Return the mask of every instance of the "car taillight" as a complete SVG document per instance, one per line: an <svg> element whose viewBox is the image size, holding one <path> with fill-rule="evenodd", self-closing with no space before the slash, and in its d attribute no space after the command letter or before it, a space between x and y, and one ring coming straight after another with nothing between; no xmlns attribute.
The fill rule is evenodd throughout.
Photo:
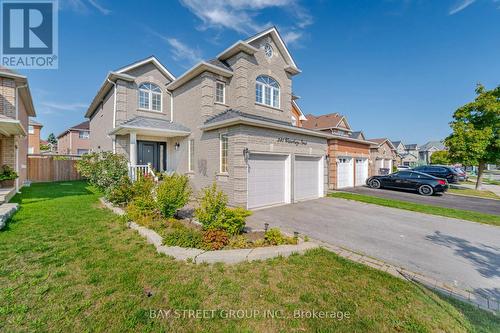
<svg viewBox="0 0 500 333"><path fill-rule="evenodd" d="M444 180L438 180L438 183L441 185L446 185L446 181Z"/></svg>

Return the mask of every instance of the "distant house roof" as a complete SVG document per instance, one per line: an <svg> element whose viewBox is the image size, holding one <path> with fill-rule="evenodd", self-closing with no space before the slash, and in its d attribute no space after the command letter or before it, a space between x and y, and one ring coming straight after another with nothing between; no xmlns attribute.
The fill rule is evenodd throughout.
<svg viewBox="0 0 500 333"><path fill-rule="evenodd" d="M368 141L374 142L378 144L379 147L385 143L386 141L393 149L397 149L396 148L390 140L386 138L376 138L374 139L368 139Z"/></svg>
<svg viewBox="0 0 500 333"><path fill-rule="evenodd" d="M416 144L408 144L404 146L406 147L405 148L408 150L414 150L418 149L418 145Z"/></svg>
<svg viewBox="0 0 500 333"><path fill-rule="evenodd" d="M345 117L337 113L330 113L332 114L327 114L319 116L314 116L316 115L310 114L306 115L307 120L302 123L303 127L310 129L319 130L324 129L337 128Z"/></svg>
<svg viewBox="0 0 500 333"><path fill-rule="evenodd" d="M361 131L354 131L356 132L352 132L350 135L351 138L360 139L365 140L365 136L363 132Z"/></svg>
<svg viewBox="0 0 500 333"><path fill-rule="evenodd" d="M444 144L440 141L430 141L424 144L425 145L420 146L420 151L427 151L434 147L439 150L445 150L446 148Z"/></svg>
<svg viewBox="0 0 500 333"><path fill-rule="evenodd" d="M89 121L85 121L69 128L57 136L57 138L59 138L71 131L88 130L90 129L89 125Z"/></svg>
<svg viewBox="0 0 500 333"><path fill-rule="evenodd" d="M392 141L390 142L394 145L393 146L397 148L402 142L403 141Z"/></svg>
<svg viewBox="0 0 500 333"><path fill-rule="evenodd" d="M29 120L29 125L36 126L44 127L42 126L44 125L40 123L31 118Z"/></svg>

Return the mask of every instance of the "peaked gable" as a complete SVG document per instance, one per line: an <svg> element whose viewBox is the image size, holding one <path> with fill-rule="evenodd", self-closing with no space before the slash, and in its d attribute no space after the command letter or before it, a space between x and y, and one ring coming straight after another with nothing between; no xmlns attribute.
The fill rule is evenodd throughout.
<svg viewBox="0 0 500 333"><path fill-rule="evenodd" d="M159 61L156 57L152 56L136 62L121 68L114 72L116 73L123 74L127 74L131 71L147 64L151 64L153 65L161 72L171 81L175 81L175 76L162 64Z"/></svg>

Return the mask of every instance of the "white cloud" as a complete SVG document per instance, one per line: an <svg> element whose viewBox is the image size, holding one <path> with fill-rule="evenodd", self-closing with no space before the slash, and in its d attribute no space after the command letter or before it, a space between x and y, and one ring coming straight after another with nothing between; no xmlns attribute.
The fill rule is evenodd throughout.
<svg viewBox="0 0 500 333"><path fill-rule="evenodd" d="M171 46L171 50L174 60L178 61L182 61L186 60L191 63L196 63L202 61L201 51L192 48L187 45L179 40L175 38L166 38L167 43Z"/></svg>
<svg viewBox="0 0 500 333"><path fill-rule="evenodd" d="M459 3L455 4L455 6L451 8L448 14L451 15L453 15L465 9L477 1L475 0L461 0Z"/></svg>
<svg viewBox="0 0 500 333"><path fill-rule="evenodd" d="M78 13L87 13L92 8L98 10L101 14L106 15L110 15L111 11L100 4L99 0L61 0L60 3L60 9L68 9L74 11Z"/></svg>
<svg viewBox="0 0 500 333"><path fill-rule="evenodd" d="M49 101L45 102L40 103L44 109L49 109L48 111L50 112L50 109L57 109L55 110L66 111L78 111L84 109L88 107L88 104L82 103L68 103L54 102Z"/></svg>
<svg viewBox="0 0 500 333"><path fill-rule="evenodd" d="M262 30L272 25L272 22L263 22L258 19L261 11L267 9L280 9L289 13L294 19L294 25L296 29L303 29L314 22L312 17L307 10L298 3L298 0L255 0L251 1L243 0L180 0L182 4L201 20L203 24L202 28L222 28L234 30L243 34L251 34Z"/></svg>

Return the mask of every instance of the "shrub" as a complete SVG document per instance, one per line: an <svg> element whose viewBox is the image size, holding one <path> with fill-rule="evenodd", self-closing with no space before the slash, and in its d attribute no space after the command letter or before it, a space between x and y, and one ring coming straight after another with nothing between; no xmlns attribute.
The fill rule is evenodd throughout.
<svg viewBox="0 0 500 333"><path fill-rule="evenodd" d="M215 229L225 230L228 234L232 235L236 235L241 233L245 227L246 221L245 223L246 218L252 214L251 212L243 208L226 208L224 213L222 217L217 220L211 227Z"/></svg>
<svg viewBox="0 0 500 333"><path fill-rule="evenodd" d="M216 185L215 183L211 184L213 185L202 190L202 194L200 199L200 203L199 207L195 211L195 216L205 229L211 229L211 226L216 223L219 219L223 218L226 209L227 203L227 196L223 192L218 190Z"/></svg>
<svg viewBox="0 0 500 333"><path fill-rule="evenodd" d="M297 240L292 237L288 237L284 236L278 228L272 228L266 232L264 237L266 242L271 245L297 244Z"/></svg>
<svg viewBox="0 0 500 333"><path fill-rule="evenodd" d="M17 177L18 179L18 175L10 166L6 165L3 165L0 169L0 181L9 180L15 180Z"/></svg>
<svg viewBox="0 0 500 333"><path fill-rule="evenodd" d="M250 247L251 243L249 242L245 236L241 235L236 235L231 238L229 242L229 247L231 248L238 249L242 249Z"/></svg>
<svg viewBox="0 0 500 333"><path fill-rule="evenodd" d="M164 238L164 245L185 247L194 248L203 248L203 238L201 232L197 230L184 227L185 228L178 228L171 232L167 234Z"/></svg>
<svg viewBox="0 0 500 333"><path fill-rule="evenodd" d="M132 184L131 191L131 195L134 197L140 197L147 198L152 201L154 201L153 196L153 191L155 184L153 179L149 176L143 176L145 177L141 177Z"/></svg>
<svg viewBox="0 0 500 333"><path fill-rule="evenodd" d="M120 180L120 182L106 191L106 198L111 202L115 204L122 205L126 205L131 199L132 201L133 195L132 184L129 178L126 176Z"/></svg>
<svg viewBox="0 0 500 333"><path fill-rule="evenodd" d="M150 198L146 196L138 196L133 199L128 205L126 211L129 218L139 224L146 226L150 225L157 216L156 203Z"/></svg>
<svg viewBox="0 0 500 333"><path fill-rule="evenodd" d="M251 212L242 208L227 208L227 196L222 191L218 190L215 182L213 185L203 190L200 205L195 211L195 215L196 217L206 230L223 230L231 235L235 235L241 233L245 225L245 221L246 217L250 216Z"/></svg>
<svg viewBox="0 0 500 333"><path fill-rule="evenodd" d="M79 173L93 185L97 186L102 192L117 185L122 179L122 178L128 174L127 161L123 155L115 154L108 152L100 152L98 153L92 153L83 155L81 160L77 162L76 167Z"/></svg>
<svg viewBox="0 0 500 333"><path fill-rule="evenodd" d="M207 230L203 232L203 243L205 247L205 248L213 250L219 250L221 249L229 243L229 238L227 232L226 232L222 230Z"/></svg>
<svg viewBox="0 0 500 333"><path fill-rule="evenodd" d="M188 182L188 176L174 174L172 175L163 177L163 180L156 190L158 207L163 216L167 218L173 217L177 210L185 206L188 202L191 193Z"/></svg>

